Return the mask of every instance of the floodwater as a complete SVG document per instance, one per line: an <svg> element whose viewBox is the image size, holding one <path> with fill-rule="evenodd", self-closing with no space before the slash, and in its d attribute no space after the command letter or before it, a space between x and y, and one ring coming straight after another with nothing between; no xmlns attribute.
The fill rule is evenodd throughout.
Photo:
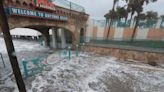
<svg viewBox="0 0 164 92"><path fill-rule="evenodd" d="M47 67L40 73L34 76L30 76L28 80L24 80L26 85L27 91L30 92L163 92L164 88L164 69L162 68L153 67L149 65L140 63L136 63L124 61L120 61L113 57L109 56L104 56L92 53L80 51L79 56L80 57L76 57L75 52L71 52L71 60L68 59L68 52L66 56L65 56L62 51L56 51L47 58ZM27 59L32 58L43 55L47 55L50 50L41 46L38 42L32 41L14 40L14 45L16 50L16 54L18 58L19 64L21 68L22 74L23 74L22 66L21 61L23 58ZM0 50L3 54L7 68L4 69L3 66L0 66L0 92L18 92L18 90L14 80L14 77L11 71L10 64L6 52L4 42L2 38L0 38Z"/></svg>
<svg viewBox="0 0 164 92"><path fill-rule="evenodd" d="M18 61L20 67L22 72L23 72L22 65L22 60L25 59L32 59L37 57L40 56L48 55L50 50L49 49L42 46L36 41L19 40L13 40L13 41L15 48L16 54ZM3 57L3 58L5 62L6 67L4 68L1 57L0 60L0 92L14 92L15 89L15 92L18 92L16 84L14 81L14 78L8 56L5 44L4 39L0 37L0 53L2 53Z"/></svg>
<svg viewBox="0 0 164 92"><path fill-rule="evenodd" d="M162 92L164 89L164 69L160 68L156 68L145 64L137 64L118 61L115 57L97 55L93 53L81 52L80 53L79 57L76 57L75 52L72 52L73 54L70 61L68 58L62 59L60 55L58 54L62 51L59 51L49 56L48 60L49 68L52 70L45 71L41 74L36 77L35 78L32 82L32 87L30 91L28 92Z"/></svg>

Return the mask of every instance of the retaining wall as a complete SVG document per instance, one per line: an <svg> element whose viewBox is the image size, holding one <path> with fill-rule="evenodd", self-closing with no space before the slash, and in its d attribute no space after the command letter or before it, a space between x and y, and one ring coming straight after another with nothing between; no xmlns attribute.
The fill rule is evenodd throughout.
<svg viewBox="0 0 164 92"><path fill-rule="evenodd" d="M149 51L135 50L126 49L120 48L104 47L95 46L91 45L93 46L90 45L86 45L84 48L85 51L92 52L99 54L106 55L110 55L115 57L122 61L131 60L138 61L144 63L150 63L154 62L159 63L164 63L164 53L162 52L153 52Z"/></svg>

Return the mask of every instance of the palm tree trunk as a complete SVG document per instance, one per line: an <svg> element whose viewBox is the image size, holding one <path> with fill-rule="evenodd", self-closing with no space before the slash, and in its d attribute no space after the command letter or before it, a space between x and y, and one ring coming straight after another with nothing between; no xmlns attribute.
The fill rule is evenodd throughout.
<svg viewBox="0 0 164 92"><path fill-rule="evenodd" d="M111 16L111 20L108 28L107 37L106 39L108 40L110 32L110 30L112 23L113 20ZM113 5L112 11L115 11L115 6L116 2L114 0Z"/></svg>
<svg viewBox="0 0 164 92"><path fill-rule="evenodd" d="M115 5L114 3L112 10L113 12L115 9Z"/></svg>
<svg viewBox="0 0 164 92"><path fill-rule="evenodd" d="M136 23L131 37L131 42L134 42L134 40L137 29L139 21L139 13L136 20Z"/></svg>
<svg viewBox="0 0 164 92"><path fill-rule="evenodd" d="M131 13L130 22L130 26L132 22L133 13Z"/></svg>
<svg viewBox="0 0 164 92"><path fill-rule="evenodd" d="M109 19L106 19L105 28L108 27L109 21ZM104 40L108 38L106 37L105 35Z"/></svg>
<svg viewBox="0 0 164 92"><path fill-rule="evenodd" d="M112 25L113 18L112 20L112 17L108 28L107 38L106 39L108 40L110 34L110 30Z"/></svg>

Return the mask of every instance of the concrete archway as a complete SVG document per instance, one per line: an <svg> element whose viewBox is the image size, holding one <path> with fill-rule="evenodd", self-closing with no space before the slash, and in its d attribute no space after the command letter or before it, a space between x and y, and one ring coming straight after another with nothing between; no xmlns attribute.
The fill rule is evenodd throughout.
<svg viewBox="0 0 164 92"><path fill-rule="evenodd" d="M48 33L49 31L48 30L52 28L52 27L63 28L70 31L72 34L73 32L74 37L72 37L73 41L73 44L74 46L79 43L80 39L79 41L80 32L80 28L85 28L85 22L83 23L78 23L75 25L76 24L72 21L71 20L66 22L61 21L57 21L45 20L44 21L36 18L35 19L26 17L12 16L11 15L8 19L10 29L21 27L22 28L26 27L29 28L35 29L46 35L47 39L46 37L47 41L47 43L48 47L50 44L48 44L49 42ZM46 29L48 32L45 32Z"/></svg>
<svg viewBox="0 0 164 92"><path fill-rule="evenodd" d="M18 24L20 23L15 23L14 25L10 25L10 30L16 28L26 28L33 29L39 32L43 35L45 41L45 45L48 47L50 47L50 42L51 38L50 40L49 28L50 29L54 28L57 29L61 28L65 30L68 35L68 33L71 34L71 41L66 41L69 42L71 45L73 49L76 45L77 44L78 44L79 35L79 31L77 31L81 29L79 29L75 30L75 27L72 26L68 27L70 26L59 25L61 24L52 26L45 25L42 25L30 23L30 25L26 24L21 24L23 23Z"/></svg>
<svg viewBox="0 0 164 92"><path fill-rule="evenodd" d="M22 28L28 28L36 30L42 34L44 38L45 42L45 46L48 47L50 47L50 38L49 31L49 27L43 26L27 26Z"/></svg>
<svg viewBox="0 0 164 92"><path fill-rule="evenodd" d="M70 10L65 8L61 7L55 5L56 11L56 12L41 10L37 8L32 8L31 0L5 0L4 5L7 10L23 10L21 9L28 11L26 10L30 10L38 13L42 13L50 15L56 15L57 17L54 17L56 18L49 16L51 17L40 16L30 15L19 13L18 15L17 13L12 11L8 11L9 13L7 19L8 17L8 22L10 29L17 28L29 28L34 29L40 32L44 35L46 41L46 45L49 46L50 46L50 39L49 30L51 27L55 27L67 29L67 32L69 29L69 33L71 30L72 36L72 40L73 48L77 44L79 43L80 29L81 28L85 28L89 15L84 12L72 11L70 13ZM57 18L58 16L60 18ZM0 31L1 33L1 29Z"/></svg>
<svg viewBox="0 0 164 92"><path fill-rule="evenodd" d="M27 40L35 40L40 39L38 38L42 36L42 32L41 34L39 31L27 28L14 28L16 29L12 29L11 28L10 33L12 37L13 38L17 38Z"/></svg>
<svg viewBox="0 0 164 92"><path fill-rule="evenodd" d="M45 42L44 46L47 47L49 46L49 36L48 31L43 31L38 28L28 27L20 27L16 28L10 29L10 32L13 37L17 36L15 37L20 38L27 39L31 37L31 39L36 39L34 38L39 39L42 35L44 38L44 42ZM16 29L18 30L15 30Z"/></svg>
<svg viewBox="0 0 164 92"><path fill-rule="evenodd" d="M53 47L51 44L53 43L51 43L52 39L52 38L51 34L55 32L50 33L50 29L52 29L56 32L54 33L59 32L59 29L62 29L61 33L63 31L64 31L64 35L66 42L66 46L62 47L63 48L68 47L69 44L70 46L74 47L76 40L74 32L67 28L60 26L51 26L37 25L38 26L32 25L34 26L27 26L23 28L28 28L36 30L41 33L42 33L45 39L46 46ZM56 35L59 36L59 34ZM58 36L59 40L60 40L60 39ZM58 40L57 37L56 40ZM59 44L58 48L60 46Z"/></svg>
<svg viewBox="0 0 164 92"><path fill-rule="evenodd" d="M66 47L70 46L74 47L75 38L75 34L71 31L70 30L65 28L59 27L55 26L57 27L52 27L51 31L53 32L50 32L50 35L52 35L51 38L51 43L53 44L51 44L53 48L68 48Z"/></svg>

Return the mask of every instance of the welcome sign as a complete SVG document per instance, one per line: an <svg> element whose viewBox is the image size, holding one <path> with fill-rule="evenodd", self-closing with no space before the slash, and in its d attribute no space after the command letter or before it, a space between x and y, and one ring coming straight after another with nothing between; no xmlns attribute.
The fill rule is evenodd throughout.
<svg viewBox="0 0 164 92"><path fill-rule="evenodd" d="M41 18L50 19L57 20L66 21L69 19L67 17L63 16L57 16L59 15L49 13L37 11L30 10L19 8L9 7L8 10L9 15L14 15L25 16L32 17Z"/></svg>

